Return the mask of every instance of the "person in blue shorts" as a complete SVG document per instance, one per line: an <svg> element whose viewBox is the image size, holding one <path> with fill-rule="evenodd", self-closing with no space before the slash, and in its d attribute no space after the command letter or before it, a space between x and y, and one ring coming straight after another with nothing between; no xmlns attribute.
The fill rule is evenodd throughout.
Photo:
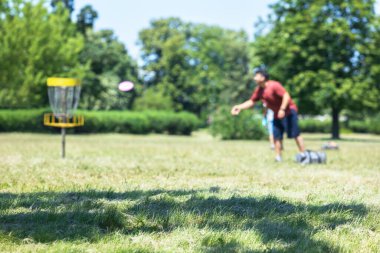
<svg viewBox="0 0 380 253"><path fill-rule="evenodd" d="M264 104L264 109L262 125L267 129L269 138L270 146L270 147L273 151L275 146L274 143L273 127L274 121L274 113L271 109L267 108Z"/></svg>

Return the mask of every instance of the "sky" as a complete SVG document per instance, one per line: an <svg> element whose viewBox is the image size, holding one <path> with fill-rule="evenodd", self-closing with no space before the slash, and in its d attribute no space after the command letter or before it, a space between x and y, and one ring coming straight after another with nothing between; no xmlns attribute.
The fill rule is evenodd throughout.
<svg viewBox="0 0 380 253"><path fill-rule="evenodd" d="M274 0L181 0L96 0L75 0L75 8L73 16L75 18L80 9L88 4L92 5L94 9L98 12L98 18L95 24L95 30L108 29L112 29L120 41L124 43L129 53L134 59L139 60L139 47L137 44L139 31L150 26L150 20L171 17L177 17L186 22L201 23L212 25L217 25L226 28L237 30L243 29L252 38L255 31L254 24L258 21L259 17L265 18L270 12L269 5L278 1ZM375 7L378 14L380 10L380 0L378 0Z"/></svg>
<svg viewBox="0 0 380 253"><path fill-rule="evenodd" d="M97 12L99 17L96 21L95 26L95 30L106 29L113 29L119 40L125 44L128 51L135 59L139 59L139 48L136 44L138 39L138 32L145 28L149 28L151 19L155 19L171 17L178 17L185 22L202 23L213 25L218 25L222 27L237 30L244 29L252 39L254 31L254 24L260 16L264 17L270 12L268 5L275 2L274 0L190 0L185 1L177 0L79 0L75 0L75 8L73 16L75 18L80 9L87 4L91 4Z"/></svg>

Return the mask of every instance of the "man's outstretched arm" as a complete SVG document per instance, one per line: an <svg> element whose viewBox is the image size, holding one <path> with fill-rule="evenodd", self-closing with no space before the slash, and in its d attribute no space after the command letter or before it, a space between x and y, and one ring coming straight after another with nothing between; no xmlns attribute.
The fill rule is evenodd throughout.
<svg viewBox="0 0 380 253"><path fill-rule="evenodd" d="M231 114L234 115L238 115L242 109L243 110L248 109L254 106L255 103L251 100L248 100L243 103L238 105L233 106L233 108L231 110Z"/></svg>

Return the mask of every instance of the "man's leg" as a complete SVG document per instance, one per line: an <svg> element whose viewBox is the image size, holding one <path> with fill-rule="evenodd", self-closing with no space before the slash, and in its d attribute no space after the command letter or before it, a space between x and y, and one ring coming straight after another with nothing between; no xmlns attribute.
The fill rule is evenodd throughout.
<svg viewBox="0 0 380 253"><path fill-rule="evenodd" d="M298 115L296 111L292 110L291 109L291 113L287 118L287 133L289 138L294 138L298 148L301 153L305 151L304 142L303 138L301 135L298 123Z"/></svg>
<svg viewBox="0 0 380 253"><path fill-rule="evenodd" d="M295 139L297 145L300 152L303 153L305 150L303 138L300 134L299 137L298 135Z"/></svg>
<svg viewBox="0 0 380 253"><path fill-rule="evenodd" d="M284 127L282 120L278 119L276 119L274 120L273 129L273 133L275 148L276 158L274 159L278 162L281 162L282 160L281 152L282 148L282 141L283 137Z"/></svg>
<svg viewBox="0 0 380 253"><path fill-rule="evenodd" d="M282 159L281 150L282 144L282 140L276 139L274 141L275 145L276 161L281 161Z"/></svg>

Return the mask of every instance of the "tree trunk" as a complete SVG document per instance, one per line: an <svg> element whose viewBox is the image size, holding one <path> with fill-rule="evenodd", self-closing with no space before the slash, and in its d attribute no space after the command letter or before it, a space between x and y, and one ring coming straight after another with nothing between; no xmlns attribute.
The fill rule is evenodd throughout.
<svg viewBox="0 0 380 253"><path fill-rule="evenodd" d="M332 139L338 139L340 138L339 127L339 116L340 110L334 106L332 108Z"/></svg>

